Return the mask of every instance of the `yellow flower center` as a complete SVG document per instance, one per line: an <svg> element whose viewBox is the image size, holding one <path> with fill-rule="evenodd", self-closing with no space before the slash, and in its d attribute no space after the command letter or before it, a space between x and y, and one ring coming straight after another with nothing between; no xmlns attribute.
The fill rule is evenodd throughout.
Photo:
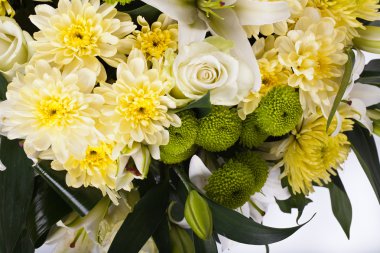
<svg viewBox="0 0 380 253"><path fill-rule="evenodd" d="M67 97L50 96L42 100L41 100L38 106L38 118L41 125L50 126L63 126L70 122L77 109L77 105L71 99Z"/></svg>
<svg viewBox="0 0 380 253"><path fill-rule="evenodd" d="M119 106L117 107L117 111L122 115L131 123L131 127L134 128L138 127L141 124L147 126L150 120L154 120L159 115L159 111L157 108L160 104L159 99L159 95L157 92L146 87L142 87L138 89L134 88L128 93L122 95L118 98L119 102Z"/></svg>
<svg viewBox="0 0 380 253"><path fill-rule="evenodd" d="M154 31L150 31L143 33L143 32L138 34L136 48L138 48L145 54L146 54L148 59L153 58L159 58L163 56L165 52L170 46L171 42L172 44L172 39L171 32L167 30L161 30L160 28L156 28Z"/></svg>
<svg viewBox="0 0 380 253"><path fill-rule="evenodd" d="M91 20L84 20L83 18L79 18L74 20L72 24L61 32L61 37L64 45L69 48L75 52L80 56L87 55L91 54L92 50L96 47L96 37L92 27L92 22L88 22Z"/></svg>
<svg viewBox="0 0 380 253"><path fill-rule="evenodd" d="M105 172L110 165L114 164L114 162L110 157L112 150L111 145L103 143L102 144L96 147L88 147L88 148L86 152L86 157L80 163L82 168L88 169L92 169L96 168L100 170L105 170Z"/></svg>

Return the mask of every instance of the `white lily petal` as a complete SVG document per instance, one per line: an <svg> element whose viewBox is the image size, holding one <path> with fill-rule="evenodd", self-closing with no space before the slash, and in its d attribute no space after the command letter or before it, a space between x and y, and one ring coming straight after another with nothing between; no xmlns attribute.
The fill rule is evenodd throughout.
<svg viewBox="0 0 380 253"><path fill-rule="evenodd" d="M3 164L1 160L0 161L0 171L2 171L6 170L6 166Z"/></svg>
<svg viewBox="0 0 380 253"><path fill-rule="evenodd" d="M207 168L203 162L198 156L194 155L191 159L189 166L189 178L191 182L201 190L204 192L204 190L203 190L207 183L208 178L212 175L211 171Z"/></svg>
<svg viewBox="0 0 380 253"><path fill-rule="evenodd" d="M192 42L202 41L205 37L208 29L207 28L206 24L201 20L197 19L191 24L182 21L178 21L178 35L179 51L184 46L188 45Z"/></svg>
<svg viewBox="0 0 380 253"><path fill-rule="evenodd" d="M255 0L240 0L236 2L234 9L239 19L241 25L258 25L271 24L282 21L287 20L290 16L290 10L288 4L285 2L263 2Z"/></svg>
<svg viewBox="0 0 380 253"><path fill-rule="evenodd" d="M357 79L361 76L359 75L363 72L365 65L365 57L362 51L357 49L356 51L357 53L355 58L355 62L352 73L352 81L358 80Z"/></svg>
<svg viewBox="0 0 380 253"><path fill-rule="evenodd" d="M229 9L223 9L214 11L220 16L224 18L222 19L216 17L212 17L208 18L204 17L204 19L208 21L209 28L211 29L212 33L223 37L230 40L234 41L234 47L232 50L235 55L240 59L244 61L250 68L254 76L254 82L253 91L259 91L261 86L261 76L258 64L254 54L253 54L251 46L247 38L246 34L244 30L239 22L238 18L233 10Z"/></svg>
<svg viewBox="0 0 380 253"><path fill-rule="evenodd" d="M338 111L336 111L335 116L337 120L337 124L336 128L331 135L333 137L337 136L339 133L341 129L342 125L342 118Z"/></svg>
<svg viewBox="0 0 380 253"><path fill-rule="evenodd" d="M372 133L373 131L373 126L372 121L367 115L367 111L365 103L364 104L363 100L353 98L351 101L351 108L358 114L356 118L355 116L354 119L358 121L363 125Z"/></svg>
<svg viewBox="0 0 380 253"><path fill-rule="evenodd" d="M178 21L182 21L187 24L191 24L198 18L197 15L197 11L196 4L195 0L158 0L160 1L154 0L143 0L141 1L154 7L169 16L169 17Z"/></svg>
<svg viewBox="0 0 380 253"><path fill-rule="evenodd" d="M137 170L141 173L141 178L145 178L149 170L150 162L151 162L151 158L149 150L146 146L141 146L141 148L139 151L132 155L132 157L136 166Z"/></svg>
<svg viewBox="0 0 380 253"><path fill-rule="evenodd" d="M366 107L374 105L380 103L380 88L376 86L365 84L359 83L355 83L355 84L351 91L350 96L352 98L356 98L362 100Z"/></svg>

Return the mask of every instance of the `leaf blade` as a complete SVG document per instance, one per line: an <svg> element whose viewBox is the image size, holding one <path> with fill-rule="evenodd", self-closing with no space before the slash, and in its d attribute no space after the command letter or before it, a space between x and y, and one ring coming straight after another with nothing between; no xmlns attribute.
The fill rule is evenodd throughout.
<svg viewBox="0 0 380 253"><path fill-rule="evenodd" d="M353 130L346 133L351 144L351 148L355 153L362 167L370 182L378 200L380 205L380 165L379 158L375 142L373 136L370 135L369 131L363 128L357 123L356 123Z"/></svg>
<svg viewBox="0 0 380 253"><path fill-rule="evenodd" d="M5 137L1 137L0 150L0 159L6 167L6 171L0 171L0 252L8 253L12 252L22 234L25 229L27 213L31 199L31 192L33 191L34 175L32 167L32 163L26 156L18 140L9 140Z"/></svg>
<svg viewBox="0 0 380 253"><path fill-rule="evenodd" d="M327 121L326 130L328 129L332 121L336 111L339 105L348 86L349 85L352 74L354 64L355 60L355 55L352 49L351 48L348 52L348 60L345 66L345 69L344 74L342 78L342 81L336 96L332 107Z"/></svg>
<svg viewBox="0 0 380 253"><path fill-rule="evenodd" d="M35 170L49 185L72 209L82 216L84 216L102 199L102 195L99 190L91 187L87 188L82 187L77 189L77 188L68 187L65 181L65 172L61 171L56 171L51 169L49 161L44 161L34 166Z"/></svg>
<svg viewBox="0 0 380 253"><path fill-rule="evenodd" d="M230 209L223 207L209 200L209 205L212 211L214 220L214 227L216 232L230 239L241 243L257 245L265 245L277 242L285 239L294 233L300 228L311 220L312 218L307 222L301 225L295 227L287 228L273 228L262 225L257 223L252 220L247 218L239 213Z"/></svg>
<svg viewBox="0 0 380 253"><path fill-rule="evenodd" d="M350 238L350 230L352 219L352 208L350 200L346 192L343 184L339 176L337 176L332 178L332 182L328 186L333 214L341 226L346 235L349 240Z"/></svg>
<svg viewBox="0 0 380 253"><path fill-rule="evenodd" d="M132 213L129 214L116 235L109 250L109 253L116 253L120 252L127 253L137 253L149 238L156 230L160 224L165 214L169 200L169 183L166 181L155 186L142 197L135 207ZM132 233L129 231L135 231Z"/></svg>

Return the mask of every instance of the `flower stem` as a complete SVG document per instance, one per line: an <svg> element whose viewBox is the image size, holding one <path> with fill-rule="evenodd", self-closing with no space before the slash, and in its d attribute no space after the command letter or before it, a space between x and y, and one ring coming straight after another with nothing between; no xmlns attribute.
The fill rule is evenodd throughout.
<svg viewBox="0 0 380 253"><path fill-rule="evenodd" d="M264 211L257 206L250 198L248 201L252 207L256 209L259 213L262 217L263 216L265 215L265 211Z"/></svg>
<svg viewBox="0 0 380 253"><path fill-rule="evenodd" d="M187 176L184 171L183 168L175 167L174 170L185 186L188 192L190 192L193 188L187 177Z"/></svg>

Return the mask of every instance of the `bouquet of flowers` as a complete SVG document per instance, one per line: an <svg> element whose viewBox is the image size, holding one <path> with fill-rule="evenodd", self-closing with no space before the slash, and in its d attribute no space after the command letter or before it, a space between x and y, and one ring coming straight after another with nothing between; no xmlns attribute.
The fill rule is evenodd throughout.
<svg viewBox="0 0 380 253"><path fill-rule="evenodd" d="M287 238L308 222L289 228L274 228L262 224L269 205L278 205L283 212L290 213L293 208L298 210L298 221L315 187L327 187L330 193L333 213L348 237L352 218L351 204L338 173L351 150L355 152L380 202L380 165L373 134L380 135L380 60L374 60L365 65L364 52L380 53L380 4L377 0L106 0L0 0L0 160L0 253L30 252L44 244L49 244L55 252L217 252L218 248L231 248L234 241L253 245L267 245Z"/></svg>

